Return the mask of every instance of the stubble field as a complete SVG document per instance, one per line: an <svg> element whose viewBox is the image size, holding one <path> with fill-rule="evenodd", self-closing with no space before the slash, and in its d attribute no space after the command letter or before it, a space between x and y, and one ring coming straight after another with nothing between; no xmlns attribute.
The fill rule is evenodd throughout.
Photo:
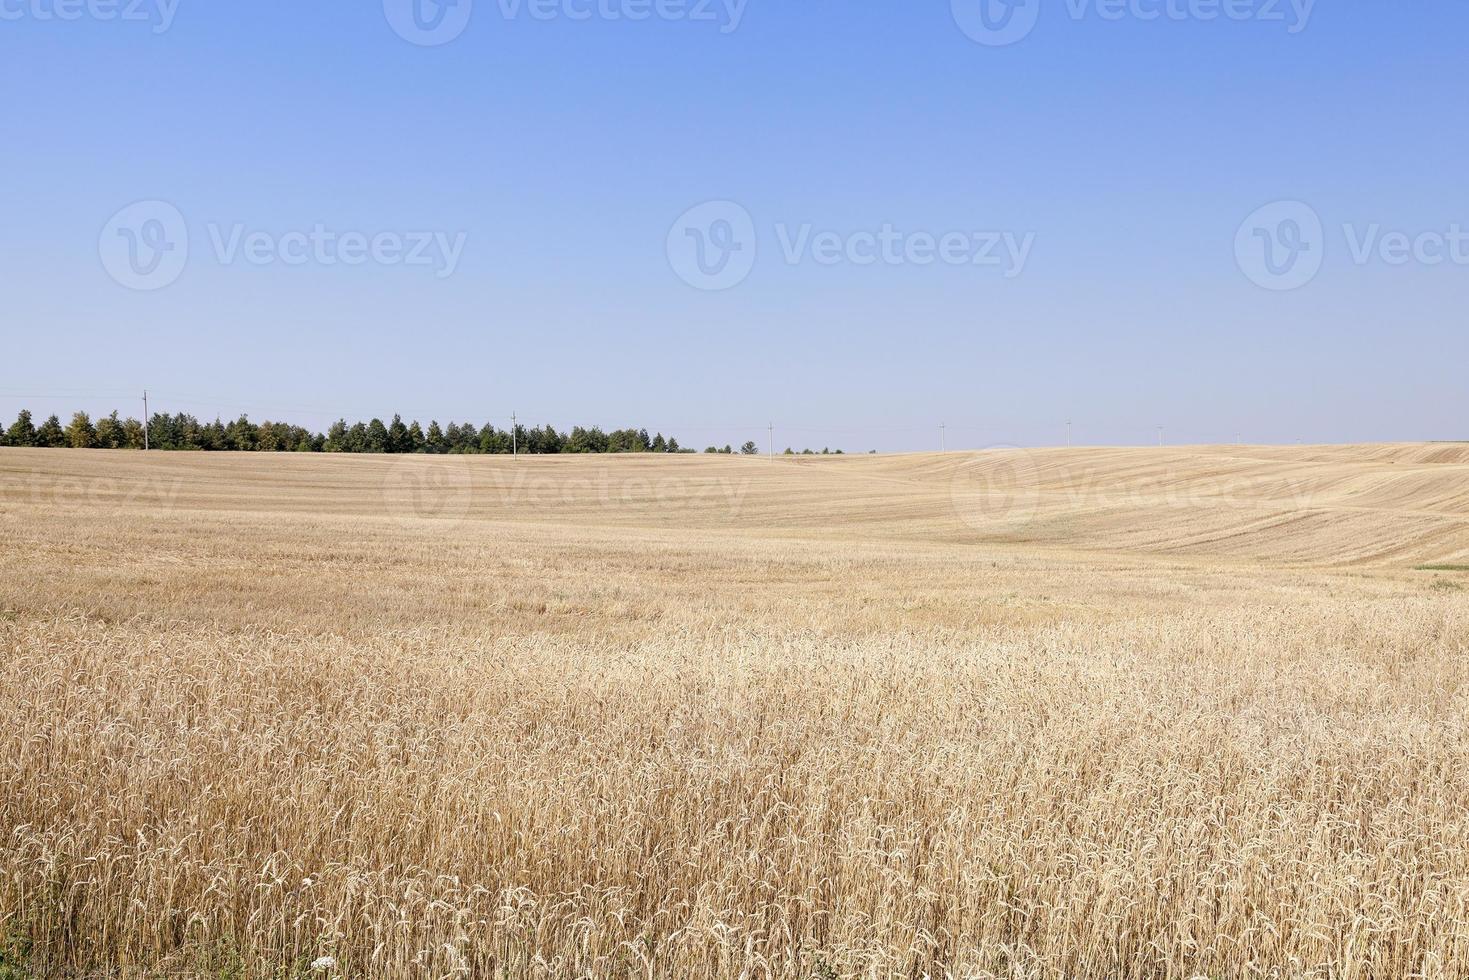
<svg viewBox="0 0 1469 980"><path fill-rule="evenodd" d="M0 976L704 978L1461 977L1469 971L1469 446L1362 446L1079 450L774 460L706 457L392 458L0 450Z"/></svg>

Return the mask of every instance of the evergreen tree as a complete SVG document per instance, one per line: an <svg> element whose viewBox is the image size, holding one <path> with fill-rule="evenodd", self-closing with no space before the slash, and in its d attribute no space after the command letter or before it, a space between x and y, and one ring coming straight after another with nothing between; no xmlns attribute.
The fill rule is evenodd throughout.
<svg viewBox="0 0 1469 980"><path fill-rule="evenodd" d="M425 442L426 452L434 454L441 454L448 452L448 446L443 431L436 420L432 420L426 433Z"/></svg>
<svg viewBox="0 0 1469 980"><path fill-rule="evenodd" d="M380 419L374 417L367 425L365 444L362 451L368 453L379 454L387 452L388 442L388 432L386 427Z"/></svg>
<svg viewBox="0 0 1469 980"><path fill-rule="evenodd" d="M6 432L6 443L11 446L18 447L31 447L36 445L37 431L33 423L31 413L24 409L19 412L18 417Z"/></svg>
<svg viewBox="0 0 1469 980"><path fill-rule="evenodd" d="M226 428L224 443L226 448L232 451L255 451L259 448L260 430L243 414Z"/></svg>
<svg viewBox="0 0 1469 980"><path fill-rule="evenodd" d="M145 420L147 443L149 448L157 450L170 450L174 448L172 441L172 421L170 417L160 413L155 413L152 417Z"/></svg>
<svg viewBox="0 0 1469 980"><path fill-rule="evenodd" d="M740 449L740 453L744 455L756 455L758 452L758 448L755 442L751 441L747 441Z"/></svg>
<svg viewBox="0 0 1469 980"><path fill-rule="evenodd" d="M177 448L196 451L204 449L203 428L194 416L182 413L175 418Z"/></svg>
<svg viewBox="0 0 1469 980"><path fill-rule="evenodd" d="M408 449L404 451L414 453L423 453L426 447L425 436L418 422L415 419L408 427Z"/></svg>
<svg viewBox="0 0 1469 980"><path fill-rule="evenodd" d="M538 452L546 454L560 454L564 450L565 439L552 425L546 425L538 435ZM533 429L532 436L536 435Z"/></svg>
<svg viewBox="0 0 1469 980"><path fill-rule="evenodd" d="M659 453L665 453L669 451L667 443L660 431L654 438L651 445L651 451Z"/></svg>
<svg viewBox="0 0 1469 980"><path fill-rule="evenodd" d="M478 448L478 429L470 423L460 425L451 421L446 428L444 436L449 452L459 454L476 452Z"/></svg>
<svg viewBox="0 0 1469 980"><path fill-rule="evenodd" d="M481 440L482 452L504 455L512 453L511 433L507 430L499 430L487 425L486 428L492 433L487 445L484 439L484 432L481 433Z"/></svg>
<svg viewBox="0 0 1469 980"><path fill-rule="evenodd" d="M387 453L402 454L412 452L412 444L408 429L403 422L400 415L395 414L387 430Z"/></svg>
<svg viewBox="0 0 1469 980"><path fill-rule="evenodd" d="M206 451L223 451L227 449L226 428L218 416L215 420L202 426L200 432L201 448Z"/></svg>
<svg viewBox="0 0 1469 980"><path fill-rule="evenodd" d="M65 431L62 427L57 416L53 414L36 430L34 445L43 448L62 448L67 445L67 441Z"/></svg>

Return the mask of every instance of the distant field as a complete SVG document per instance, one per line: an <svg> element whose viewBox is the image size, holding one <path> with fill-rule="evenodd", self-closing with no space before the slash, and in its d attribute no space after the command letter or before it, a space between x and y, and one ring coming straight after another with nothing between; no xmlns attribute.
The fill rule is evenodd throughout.
<svg viewBox="0 0 1469 980"><path fill-rule="evenodd" d="M1447 977L1469 975L1469 445L1092 449L883 457L347 457L0 450L0 976L698 978L966 977Z"/></svg>

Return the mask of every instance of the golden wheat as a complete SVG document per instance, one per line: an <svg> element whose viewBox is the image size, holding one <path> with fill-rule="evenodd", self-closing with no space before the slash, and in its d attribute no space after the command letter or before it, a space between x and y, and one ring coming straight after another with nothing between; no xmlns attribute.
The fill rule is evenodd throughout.
<svg viewBox="0 0 1469 980"><path fill-rule="evenodd" d="M1099 450L791 460L684 458L411 459L0 451L0 965L47 976L699 978L960 977L1448 977L1469 975L1469 578L1469 451L1446 446L1277 449Z"/></svg>

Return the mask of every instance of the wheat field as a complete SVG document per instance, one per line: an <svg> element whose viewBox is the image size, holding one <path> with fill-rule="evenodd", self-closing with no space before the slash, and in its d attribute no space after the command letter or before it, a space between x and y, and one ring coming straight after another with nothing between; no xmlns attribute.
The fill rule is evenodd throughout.
<svg viewBox="0 0 1469 980"><path fill-rule="evenodd" d="M812 978L1376 978L1469 976L1469 446L1404 446L1044 450L877 457L344 457L0 450L0 977Z"/></svg>

